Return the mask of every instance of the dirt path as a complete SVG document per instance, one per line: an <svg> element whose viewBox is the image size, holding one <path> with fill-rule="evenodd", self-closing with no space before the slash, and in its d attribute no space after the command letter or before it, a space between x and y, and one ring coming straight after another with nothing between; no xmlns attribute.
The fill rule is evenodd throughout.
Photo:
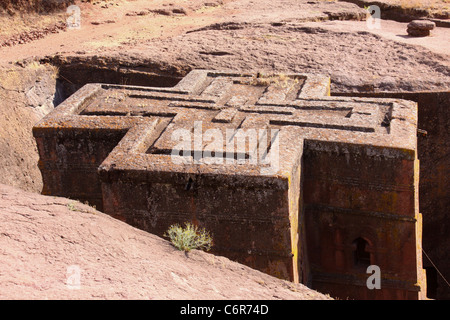
<svg viewBox="0 0 450 320"><path fill-rule="evenodd" d="M180 34L190 29L207 25L219 21L221 15L216 13L222 6L218 0L208 1L200 0L176 1L177 5L169 6L174 1L164 0L149 1L143 0L135 1L115 1L113 5L103 8L101 6L88 3L77 3L81 11L81 29L71 29L54 34L49 34L43 38L23 44L0 48L0 62L13 62L32 57L59 54L75 54L80 52L99 53L106 49L120 50L124 46L130 46L141 41L156 38L165 38ZM171 13L172 8L183 8L185 13ZM167 11L167 15L159 12ZM204 2L210 4L205 7Z"/></svg>

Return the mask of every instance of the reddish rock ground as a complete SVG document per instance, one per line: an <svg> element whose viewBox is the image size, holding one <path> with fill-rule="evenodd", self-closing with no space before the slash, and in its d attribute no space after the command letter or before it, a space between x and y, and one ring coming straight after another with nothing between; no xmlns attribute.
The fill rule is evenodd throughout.
<svg viewBox="0 0 450 320"><path fill-rule="evenodd" d="M295 284L275 278L222 257L212 255L202 251L194 250L186 254L174 248L168 241L132 227L95 210L91 207L72 200L30 193L5 185L0 185L0 299L234 299L238 300L251 299L328 299L330 298L299 284ZM79 282L74 278L79 274Z"/></svg>

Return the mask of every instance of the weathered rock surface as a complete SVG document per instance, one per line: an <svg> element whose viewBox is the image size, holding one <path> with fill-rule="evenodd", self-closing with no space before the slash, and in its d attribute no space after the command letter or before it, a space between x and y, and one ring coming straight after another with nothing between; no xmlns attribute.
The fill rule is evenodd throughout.
<svg viewBox="0 0 450 320"><path fill-rule="evenodd" d="M428 36L430 35L430 31L434 29L435 27L435 23L431 21L423 20L414 20L408 24L407 28L407 32L410 36L419 37L424 36Z"/></svg>
<svg viewBox="0 0 450 320"><path fill-rule="evenodd" d="M225 258L196 250L186 254L174 248L169 242L112 218L86 205L68 199L44 196L38 194L25 192L6 185L0 185L0 263L2 267L0 275L0 299L240 299L330 299L324 295L303 286L280 280L244 266ZM74 280L74 275L79 275L79 282Z"/></svg>
<svg viewBox="0 0 450 320"><path fill-rule="evenodd" d="M35 142L31 138L31 130L34 124L44 115L53 109L54 104L56 81L56 69L50 66L32 63L22 67L17 66L6 68L0 68L0 99L1 103L0 112L1 123L0 128L0 182L18 187L30 191L40 192L42 188L42 178L37 166L38 156Z"/></svg>

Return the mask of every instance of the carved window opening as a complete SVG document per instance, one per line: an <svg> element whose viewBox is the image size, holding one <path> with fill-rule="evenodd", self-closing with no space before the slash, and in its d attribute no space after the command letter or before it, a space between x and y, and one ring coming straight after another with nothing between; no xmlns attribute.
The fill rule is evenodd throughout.
<svg viewBox="0 0 450 320"><path fill-rule="evenodd" d="M354 264L357 266L363 266L365 267L370 265L371 263L370 254L367 250L369 243L364 239L360 237L353 241L354 251Z"/></svg>
<svg viewBox="0 0 450 320"><path fill-rule="evenodd" d="M437 297L438 282L437 275L437 269L434 269L436 268L429 266L431 267L425 267L426 272L427 290L427 298L434 299L438 298Z"/></svg>

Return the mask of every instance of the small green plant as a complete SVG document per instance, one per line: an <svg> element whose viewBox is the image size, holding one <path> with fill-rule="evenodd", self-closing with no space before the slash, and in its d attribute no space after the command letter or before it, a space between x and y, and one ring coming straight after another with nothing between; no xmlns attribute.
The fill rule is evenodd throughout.
<svg viewBox="0 0 450 320"><path fill-rule="evenodd" d="M96 207L95 205L91 206L86 200L84 203L85 206L84 207L82 203L75 201L73 201L66 204L67 208L71 211L87 213L91 213L95 214ZM90 209L94 209L95 210L90 210ZM88 206L88 208L85 207Z"/></svg>
<svg viewBox="0 0 450 320"><path fill-rule="evenodd" d="M78 211L78 208L74 205L76 204L72 202L67 204L67 208L71 211Z"/></svg>
<svg viewBox="0 0 450 320"><path fill-rule="evenodd" d="M210 234L204 228L200 229L196 226L190 223L186 223L184 228L177 224L170 226L165 236L169 238L172 244L179 250L188 252L193 249L204 249L207 251L211 249L212 243L212 238Z"/></svg>

